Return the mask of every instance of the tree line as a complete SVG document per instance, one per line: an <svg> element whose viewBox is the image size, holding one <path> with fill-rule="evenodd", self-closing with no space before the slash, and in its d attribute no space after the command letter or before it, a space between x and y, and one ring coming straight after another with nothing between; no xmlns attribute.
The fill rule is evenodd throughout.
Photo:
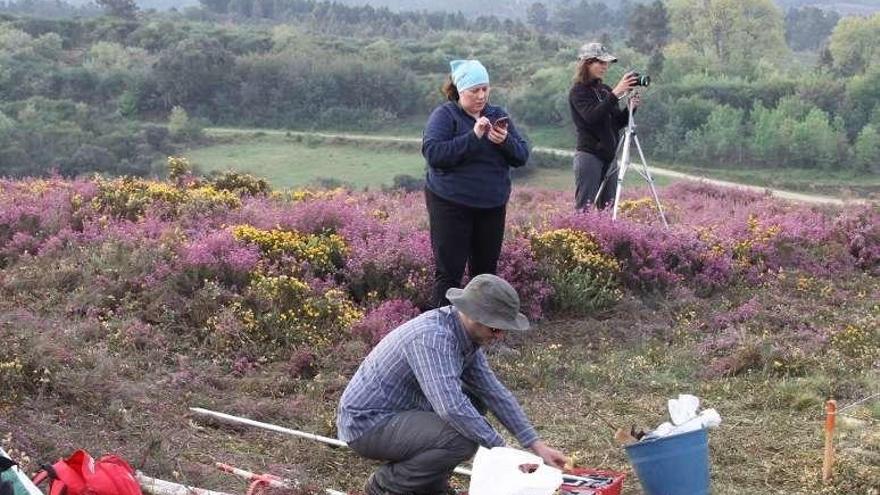
<svg viewBox="0 0 880 495"><path fill-rule="evenodd" d="M0 175L36 174L56 170L69 175L91 170L147 175L158 158L199 138L200 124L308 129L370 129L427 114L442 98L437 90L453 58L478 57L489 67L495 89L493 100L507 106L526 131L544 127L570 127L567 102L577 46L587 39L603 39L602 32L577 37L535 27L532 19L513 30L473 32L467 28L426 30L409 37L400 29L398 38L326 31L327 23L309 16L285 24L205 20L203 9L161 14L128 11L124 0L107 0L105 8L115 7L114 16L51 19L0 14ZM794 55L785 15L769 0L669 0L631 6L622 31L604 38L621 60L607 78L616 80L629 67L649 72L656 82L646 90L644 109L639 112L640 134L647 150L656 158L735 166L843 168L859 171L875 170L880 158L880 87L875 83L880 75L880 15L837 19L827 38ZM307 0L276 0L276 4L333 11L338 5ZM817 22L816 15L805 9L803 17Z"/></svg>

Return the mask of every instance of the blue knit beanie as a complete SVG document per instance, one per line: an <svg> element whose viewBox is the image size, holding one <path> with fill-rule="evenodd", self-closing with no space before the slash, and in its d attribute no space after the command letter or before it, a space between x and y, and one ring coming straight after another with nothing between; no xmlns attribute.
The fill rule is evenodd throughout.
<svg viewBox="0 0 880 495"><path fill-rule="evenodd" d="M485 67L477 60L455 60L450 63L452 80L458 91L463 91L478 85L485 84L489 84L489 76Z"/></svg>

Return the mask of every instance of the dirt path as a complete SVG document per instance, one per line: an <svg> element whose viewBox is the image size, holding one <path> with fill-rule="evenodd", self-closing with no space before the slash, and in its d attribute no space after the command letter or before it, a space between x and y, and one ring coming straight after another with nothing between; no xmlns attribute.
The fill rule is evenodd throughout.
<svg viewBox="0 0 880 495"><path fill-rule="evenodd" d="M845 205L864 204L869 201L861 199L843 199L830 196L800 193L715 179L676 171L668 169L650 166L649 170L652 175L702 182L716 186L736 188L762 193L766 193L776 198L805 203L834 205L841 206ZM421 143L421 138L341 133L290 131L271 129L206 128L206 132L211 135L219 136L224 135L249 134L263 133L269 135L277 135L344 139L354 141L375 142L410 143ZM536 151L569 157L573 156L574 152L562 149L536 146L531 149Z"/></svg>

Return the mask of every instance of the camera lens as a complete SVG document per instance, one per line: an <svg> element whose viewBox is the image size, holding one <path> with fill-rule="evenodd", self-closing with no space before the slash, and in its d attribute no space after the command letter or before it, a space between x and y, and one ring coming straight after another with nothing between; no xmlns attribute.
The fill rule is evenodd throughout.
<svg viewBox="0 0 880 495"><path fill-rule="evenodd" d="M645 86L645 87L650 85L651 79L649 75L643 75L638 72L632 72L632 76L636 78L635 86Z"/></svg>

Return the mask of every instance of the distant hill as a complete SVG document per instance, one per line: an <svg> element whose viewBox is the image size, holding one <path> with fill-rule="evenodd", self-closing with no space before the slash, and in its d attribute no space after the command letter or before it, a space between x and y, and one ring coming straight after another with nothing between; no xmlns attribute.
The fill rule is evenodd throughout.
<svg viewBox="0 0 880 495"><path fill-rule="evenodd" d="M880 0L864 0L860 1L856 0L847 2L837 2L831 1L810 3L810 5L826 10L832 10L844 15L861 15L872 14L880 11Z"/></svg>
<svg viewBox="0 0 880 495"><path fill-rule="evenodd" d="M484 0L476 3L471 0L447 0L441 3L434 0L335 0L344 5L372 5L376 7L387 7L393 10L459 11L473 15L493 15L497 17L523 18L529 5L539 0ZM791 7L810 6L836 11L843 15L861 15L880 12L880 0L851 0L845 1L823 0L774 0L784 11ZM199 0L137 0L137 4L143 9L167 10L173 7L179 9L200 5ZM578 0L541 0L549 8L562 3L573 3ZM93 0L64 0L69 4L77 6L93 4ZM600 0L610 7L616 8L626 0ZM630 0L626 3L645 3L651 0Z"/></svg>
<svg viewBox="0 0 880 495"><path fill-rule="evenodd" d="M438 2L434 0L336 0L340 3L347 5L372 5L378 7L387 7L393 10L426 10L459 11L475 15L485 14L503 17L524 17L526 10L530 4L540 1L552 9L554 5L569 3L576 3L580 0L484 0L476 3L471 0L448 0L444 2ZM827 10L832 10L844 15L859 15L880 12L880 0L850 0L846 1L824 0L774 0L784 11L791 7L813 6ZM593 1L601 1L612 8L618 8L623 3L647 3L653 0L589 0ZM153 3L162 3L162 0L152 0ZM145 4L150 0L143 0Z"/></svg>
<svg viewBox="0 0 880 495"><path fill-rule="evenodd" d="M176 8L181 9L187 7L196 6L200 5L198 0L137 0L136 2L140 8L145 9L168 10L172 8ZM95 3L91 0L62 0L66 3L76 6L93 5Z"/></svg>

